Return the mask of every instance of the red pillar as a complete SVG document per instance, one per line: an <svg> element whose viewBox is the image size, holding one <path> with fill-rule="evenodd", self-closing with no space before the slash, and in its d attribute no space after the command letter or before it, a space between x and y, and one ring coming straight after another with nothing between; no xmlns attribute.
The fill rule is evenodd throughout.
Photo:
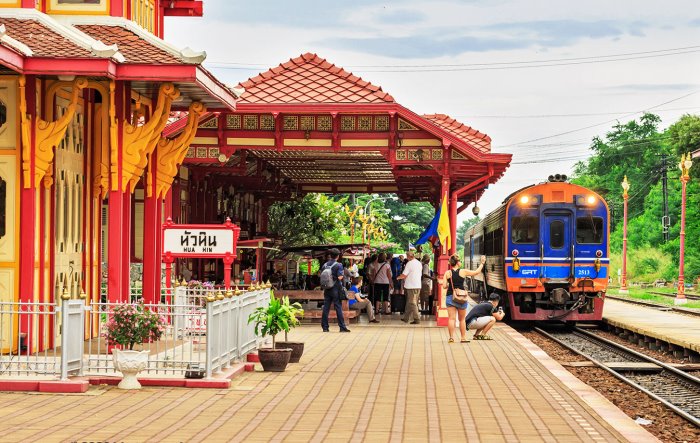
<svg viewBox="0 0 700 443"><path fill-rule="evenodd" d="M30 166L29 183L24 182L24 174L21 174L20 209L20 241L22 246L20 250L19 301L29 302L34 300L35 286L35 242L38 235L35 231L36 223L36 186L41 184L35 182L34 170L35 166L36 136L34 125L31 125L30 136ZM36 80L34 76L26 76L26 84L25 89L28 117L33 119L37 117L36 100ZM22 330L27 330L27 325L21 325Z"/></svg>
<svg viewBox="0 0 700 443"><path fill-rule="evenodd" d="M128 272L125 273L124 259L127 263L126 269L128 269L129 256L130 200L127 189L124 193L121 189L122 175L123 127L125 120L125 105L126 89L123 82L116 82L115 89L115 103L118 128L117 147L118 156L116 184L112 183L108 195L108 255L107 259L108 277L108 302L128 301ZM116 186L116 190L112 189Z"/></svg>
<svg viewBox="0 0 700 443"><path fill-rule="evenodd" d="M440 254L437 261L436 271L438 276L438 289L436 292L437 298L436 321L438 326L447 326L448 322L448 315L445 300L445 291L442 287L443 276L449 268L449 255L444 253L444 248L440 247ZM443 179L438 204L435 208L439 208L442 201L443 196L449 193L450 183L449 179ZM454 243L453 238L450 242Z"/></svg>
<svg viewBox="0 0 700 443"><path fill-rule="evenodd" d="M456 192L452 192L450 197L449 206L450 232L450 255L455 254L457 249L457 209L458 203L457 196Z"/></svg>
<svg viewBox="0 0 700 443"><path fill-rule="evenodd" d="M155 303L159 302L160 284L160 251L158 239L160 238L160 232L161 202L156 195L155 185L156 181L157 155L155 151L151 154L150 163L151 165L149 173L151 177L150 198L147 191L144 203L143 244L143 295L145 303Z"/></svg>

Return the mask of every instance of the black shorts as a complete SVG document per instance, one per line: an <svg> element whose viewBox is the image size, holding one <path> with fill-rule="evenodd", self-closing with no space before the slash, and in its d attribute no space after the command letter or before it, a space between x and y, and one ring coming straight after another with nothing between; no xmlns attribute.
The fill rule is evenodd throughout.
<svg viewBox="0 0 700 443"><path fill-rule="evenodd" d="M375 302L390 302L389 293L390 284L380 284L374 283L374 292L373 294Z"/></svg>

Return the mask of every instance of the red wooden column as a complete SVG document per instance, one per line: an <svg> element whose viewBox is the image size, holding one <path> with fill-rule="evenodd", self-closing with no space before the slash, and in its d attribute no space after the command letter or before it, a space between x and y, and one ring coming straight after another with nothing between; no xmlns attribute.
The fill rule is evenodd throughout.
<svg viewBox="0 0 700 443"><path fill-rule="evenodd" d="M449 206L450 233L450 247L449 254L452 255L456 253L457 245L457 215L458 197L456 192L452 192L450 195Z"/></svg>
<svg viewBox="0 0 700 443"><path fill-rule="evenodd" d="M34 172L35 166L36 138L35 126L32 123L29 138L29 152L30 166L29 183L25 182L23 173L21 174L20 223L19 227L21 247L20 252L19 301L29 302L34 300L35 287L34 268L36 258L34 245L37 237L36 226L36 198L37 194L36 188L39 183L35 183L35 176ZM24 93L26 98L27 112L28 118L33 119L37 117L36 100L36 80L34 76L26 76L26 84L23 92L20 85L20 94ZM23 330L27 331L27 325L21 325ZM22 161L27 160L22 157Z"/></svg>
<svg viewBox="0 0 700 443"><path fill-rule="evenodd" d="M436 315L436 321L438 326L447 326L448 322L448 315L445 300L445 291L442 287L442 283L444 275L449 269L449 255L446 254L442 246L437 262L436 270L438 277L437 304ZM441 186L441 190L436 208L439 208L443 197L449 192L450 186L450 182L449 178L443 178ZM452 211L450 206L450 215L452 218ZM454 243L454 237L450 240Z"/></svg>
<svg viewBox="0 0 700 443"><path fill-rule="evenodd" d="M156 194L157 150L154 150L149 159L150 165L150 190L147 190L145 197L144 206L143 241L143 295L145 303L157 303L160 298L160 263L161 265L159 243L161 228L162 205Z"/></svg>
<svg viewBox="0 0 700 443"><path fill-rule="evenodd" d="M126 99L129 95L126 87L123 82L117 81L115 85L114 97L117 122L117 172L110 178L117 183L112 182L108 194L108 237L107 241L108 253L107 261L108 277L108 302L128 301L128 296L130 228L130 195L128 190L122 192L121 185L122 181L123 145L123 130L126 113Z"/></svg>

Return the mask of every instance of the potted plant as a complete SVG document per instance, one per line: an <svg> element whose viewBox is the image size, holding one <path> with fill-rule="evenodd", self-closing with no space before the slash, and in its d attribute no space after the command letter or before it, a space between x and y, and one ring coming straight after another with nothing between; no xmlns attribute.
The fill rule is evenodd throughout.
<svg viewBox="0 0 700 443"><path fill-rule="evenodd" d="M293 349L289 361L291 363L298 363L304 351L304 342L293 342L288 341L288 330L284 330L285 337L284 341L276 342L274 347L282 349L287 348ZM281 304L287 307L291 315L291 319L288 323L289 329L294 328L300 324L300 319L304 314L301 304L297 302L290 304L288 296L286 296L282 298Z"/></svg>
<svg viewBox="0 0 700 443"><path fill-rule="evenodd" d="M165 320L159 315L147 309L141 304L126 303L115 306L106 325L105 335L108 346L113 346L112 354L115 368L122 373L123 377L118 387L122 389L140 389L141 385L136 378L137 374L147 367L149 351L135 351L133 346L152 341L157 341L162 335L165 329Z"/></svg>
<svg viewBox="0 0 700 443"><path fill-rule="evenodd" d="M264 371L280 372L284 371L290 359L292 350L289 348L279 349L275 347L276 335L282 331L288 332L290 327L289 324L297 319L292 312L289 305L285 305L278 299L271 295L269 306L256 308L250 315L248 319L248 323L255 323L254 331L257 336L265 337L269 335L272 336L272 348L258 348L258 355Z"/></svg>

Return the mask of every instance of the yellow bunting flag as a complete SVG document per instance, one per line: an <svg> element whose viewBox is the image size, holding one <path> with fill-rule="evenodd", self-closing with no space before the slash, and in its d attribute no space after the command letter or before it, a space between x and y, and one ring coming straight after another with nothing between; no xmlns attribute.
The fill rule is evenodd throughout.
<svg viewBox="0 0 700 443"><path fill-rule="evenodd" d="M450 249L451 233L450 222L449 217L447 201L447 193L443 197L438 224L437 231L438 237L441 244L445 253Z"/></svg>

